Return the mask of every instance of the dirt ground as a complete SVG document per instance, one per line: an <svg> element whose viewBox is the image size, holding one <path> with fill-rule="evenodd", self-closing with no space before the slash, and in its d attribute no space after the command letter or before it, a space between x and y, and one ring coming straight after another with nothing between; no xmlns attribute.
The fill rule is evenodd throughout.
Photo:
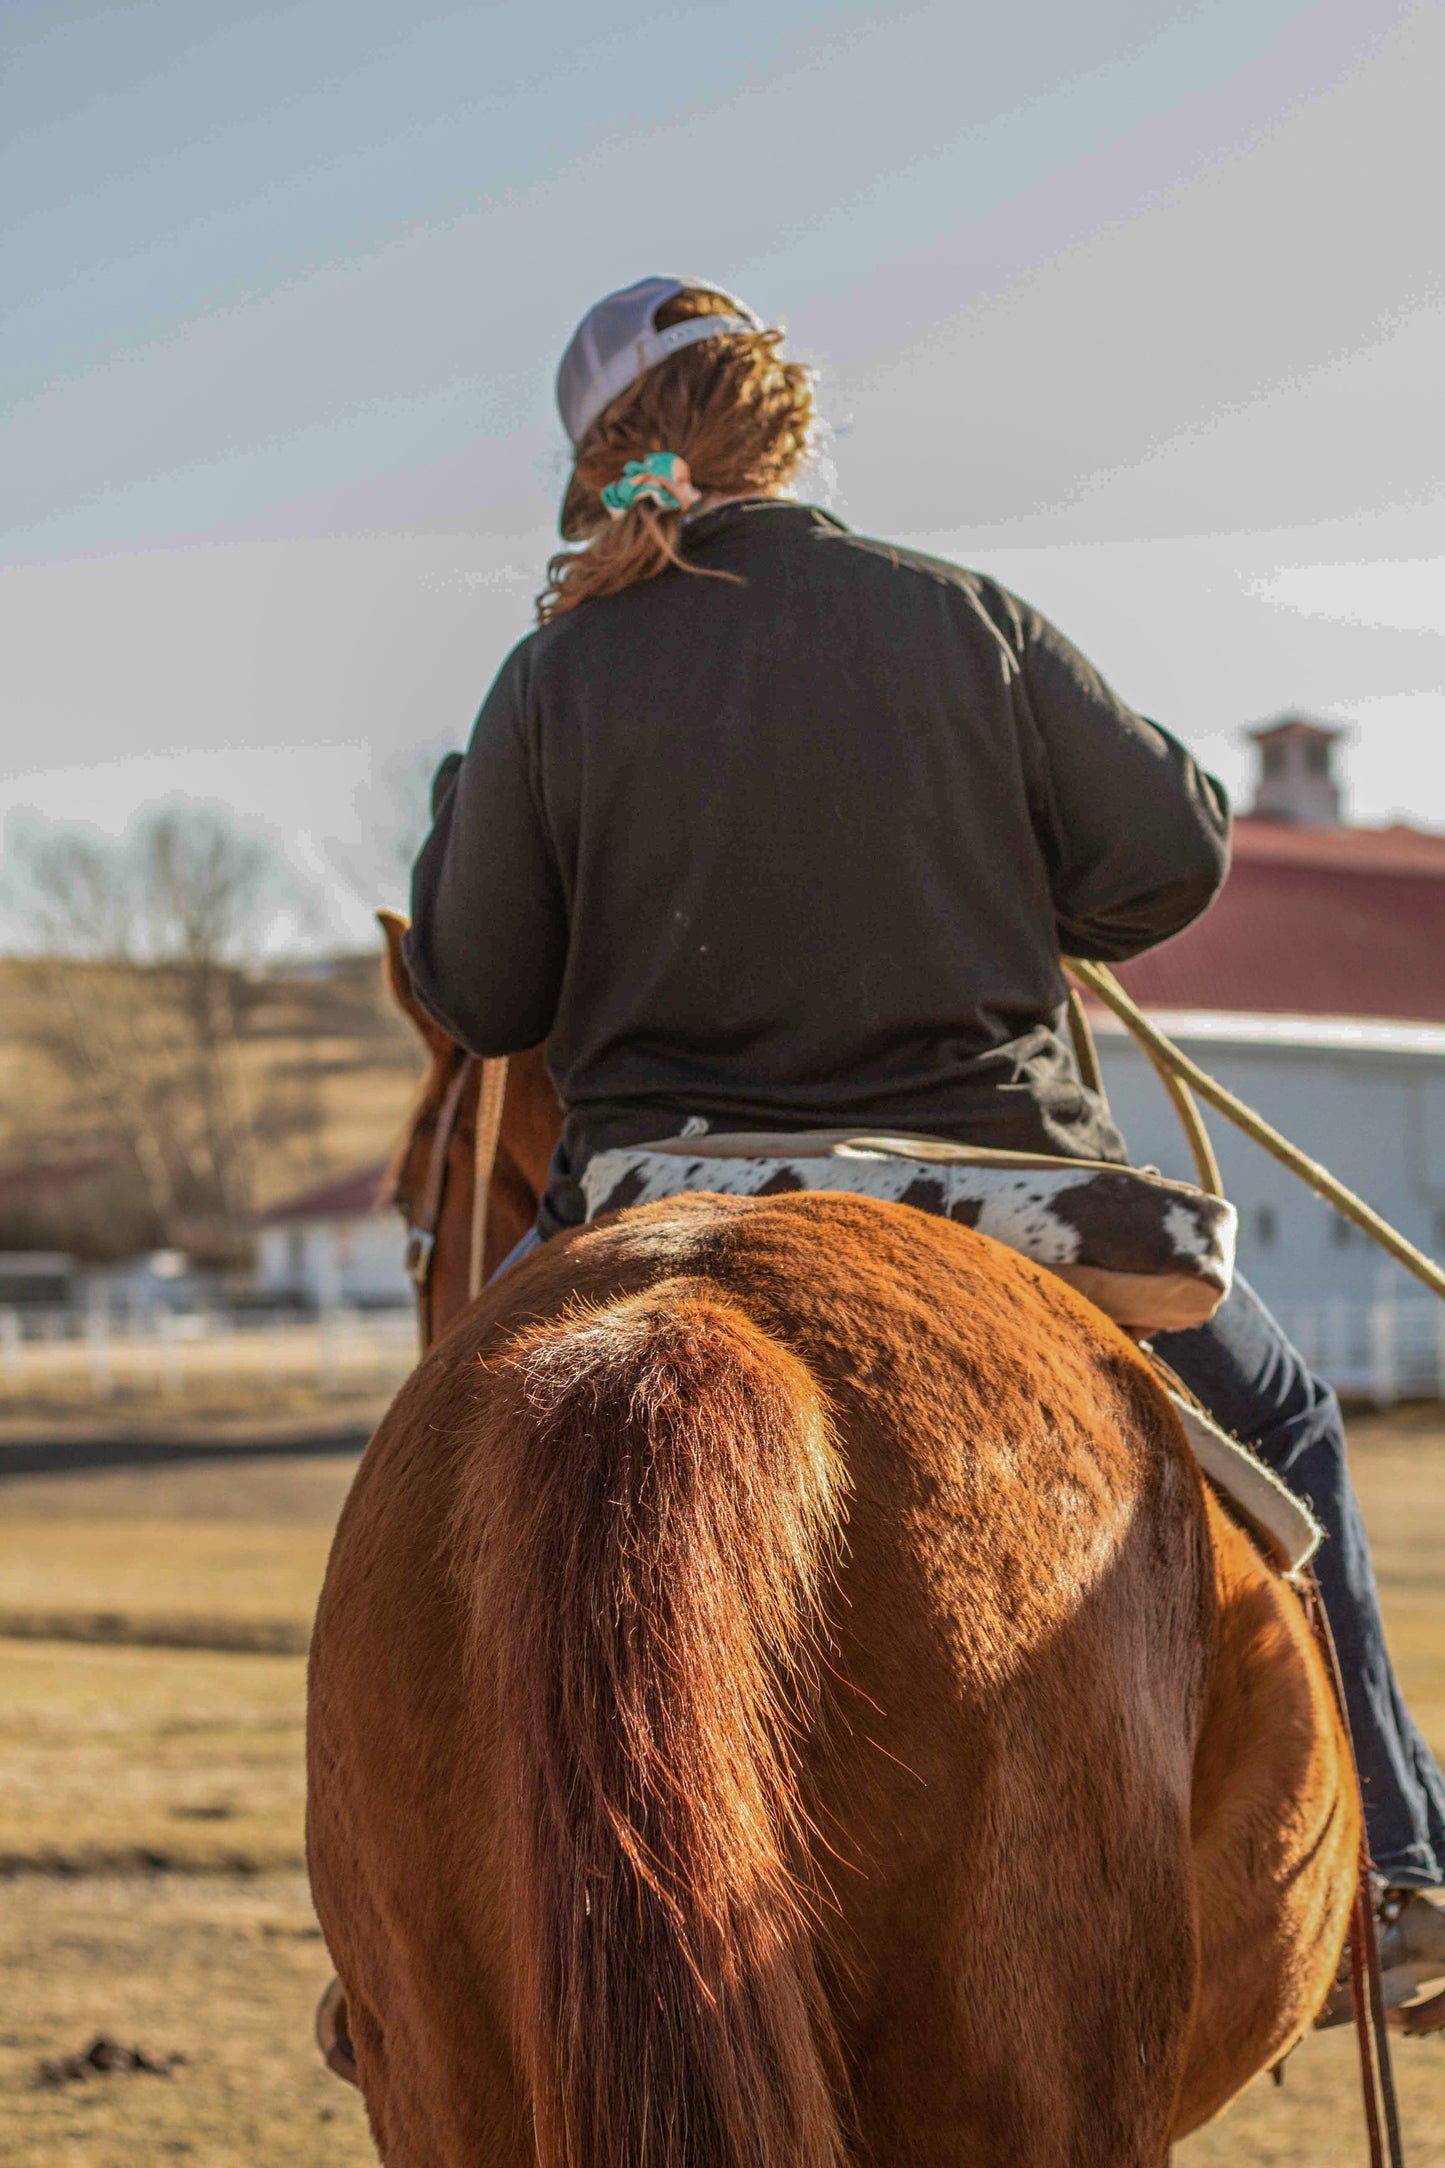
<svg viewBox="0 0 1445 2168"><path fill-rule="evenodd" d="M329 1971L301 1872L294 1869L256 1876L229 1874L24 1879L0 1893L0 1962L10 1987L0 2028L0 2156L15 2168L147 2168L187 2159L204 2168L333 2168L376 2162L359 2100L321 2067L308 2038L312 2008ZM39 2063L82 2051L101 2032L163 2064L174 2054L186 2057L166 2075L117 2070L60 2083L36 2081Z"/></svg>
<svg viewBox="0 0 1445 2168"><path fill-rule="evenodd" d="M356 2168L375 2159L356 2097L322 2070L309 2043L310 2010L329 1970L301 1875L303 1642L332 1524L351 1472L346 1459L318 1458L6 1479L0 1490L0 1678L0 1977L0 2157L17 2168L141 2168L187 2157L210 2168ZM1357 1479L1371 1528L1396 1657L1417 1716L1439 1751L1445 1744L1445 1421L1435 1409L1367 1419L1354 1426ZM1353 2168L1365 2151L1348 2034L1313 2037L1291 2059L1283 2088L1261 2081L1218 2123L1176 2150L1176 2168ZM1397 2044L1410 2168L1445 2168L1445 2040ZM80 2055L102 2033L161 2067L45 2076L41 2065ZM69 1639L42 1638L58 1617Z"/></svg>

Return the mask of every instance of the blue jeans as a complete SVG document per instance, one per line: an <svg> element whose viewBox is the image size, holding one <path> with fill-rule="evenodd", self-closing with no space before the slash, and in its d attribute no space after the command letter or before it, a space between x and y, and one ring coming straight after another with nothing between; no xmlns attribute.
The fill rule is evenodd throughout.
<svg viewBox="0 0 1445 2168"><path fill-rule="evenodd" d="M1312 1506L1326 1533L1315 1561L1321 1594L1337 1648L1362 1789L1371 1855L1377 1871L1394 1887L1445 1885L1445 1778L1404 1704L1390 1661L1364 1527L1348 1471L1343 1419L1333 1388L1313 1376L1247 1282L1236 1276L1232 1292L1210 1323L1187 1332L1155 1336L1157 1351L1221 1424L1249 1446ZM494 1278L539 1246L542 1238L535 1226L515 1245Z"/></svg>
<svg viewBox="0 0 1445 2168"><path fill-rule="evenodd" d="M1445 1882L1445 1778L1405 1706L1390 1663L1362 1518L1350 1480L1341 1410L1333 1390L1313 1375L1249 1285L1237 1276L1230 1296L1210 1323L1187 1332L1155 1336L1157 1351L1221 1424L1249 1446L1312 1506L1326 1533L1315 1562L1323 1603L1336 1641L1362 1788L1371 1854L1380 1876L1394 1886L1438 1886Z"/></svg>
<svg viewBox="0 0 1445 2168"><path fill-rule="evenodd" d="M535 1223L517 1242L489 1277L488 1285L492 1283L542 1244L544 1238Z"/></svg>

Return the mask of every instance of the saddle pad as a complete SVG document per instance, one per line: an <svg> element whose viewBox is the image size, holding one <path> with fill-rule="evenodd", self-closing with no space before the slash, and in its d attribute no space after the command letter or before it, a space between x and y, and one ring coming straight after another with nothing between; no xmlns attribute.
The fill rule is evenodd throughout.
<svg viewBox="0 0 1445 2168"><path fill-rule="evenodd" d="M1230 1289L1237 1217L1228 1202L1146 1170L965 1146L931 1138L869 1136L839 1131L793 1136L674 1139L600 1152L581 1177L588 1218L690 1191L764 1197L802 1189L864 1194L950 1218L1010 1246L1064 1278L1127 1329L1140 1334L1189 1328L1211 1317Z"/></svg>
<svg viewBox="0 0 1445 2168"><path fill-rule="evenodd" d="M1297 1575L1311 1562L1324 1534L1313 1512L1271 1469L1200 1410L1170 1388L1169 1393L1200 1468L1251 1532L1262 1539L1287 1576Z"/></svg>

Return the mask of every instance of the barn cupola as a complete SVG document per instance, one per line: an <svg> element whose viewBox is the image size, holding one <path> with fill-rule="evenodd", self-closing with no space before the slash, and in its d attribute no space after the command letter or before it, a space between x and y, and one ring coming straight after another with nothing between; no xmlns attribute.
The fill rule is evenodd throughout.
<svg viewBox="0 0 1445 2168"><path fill-rule="evenodd" d="M1258 761L1252 817L1302 825L1333 826L1341 822L1341 790L1334 768L1334 746L1346 733L1296 716L1286 716L1247 732L1257 749Z"/></svg>

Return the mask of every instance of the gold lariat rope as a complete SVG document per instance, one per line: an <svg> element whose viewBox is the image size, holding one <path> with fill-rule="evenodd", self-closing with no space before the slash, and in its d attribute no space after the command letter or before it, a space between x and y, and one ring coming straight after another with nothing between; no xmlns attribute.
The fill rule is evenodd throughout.
<svg viewBox="0 0 1445 2168"><path fill-rule="evenodd" d="M1445 1300L1445 1272L1327 1170L1292 1143L1198 1065L1147 1018L1105 965L1064 957L1064 968L1077 984L1088 989L1120 1019L1145 1052L1168 1089L1188 1135L1203 1189L1222 1195L1217 1165L1191 1094L1195 1094L1226 1117L1385 1250L1435 1294Z"/></svg>
<svg viewBox="0 0 1445 2168"><path fill-rule="evenodd" d="M1144 1049L1173 1105L1187 1139L1194 1162L1200 1188L1212 1196L1223 1198L1222 1178L1207 1131L1188 1086L1150 1049ZM1087 1012L1076 986L1068 987L1068 1021L1082 1082L1100 1098L1108 1112L1108 1101L1096 1047ZM1065 960L1066 969L1074 969L1072 961Z"/></svg>
<svg viewBox="0 0 1445 2168"><path fill-rule="evenodd" d="M468 1296L474 1299L482 1290L487 1210L502 1121L508 1074L507 1057L482 1058L475 1128L474 1157L474 1189L471 1220Z"/></svg>

